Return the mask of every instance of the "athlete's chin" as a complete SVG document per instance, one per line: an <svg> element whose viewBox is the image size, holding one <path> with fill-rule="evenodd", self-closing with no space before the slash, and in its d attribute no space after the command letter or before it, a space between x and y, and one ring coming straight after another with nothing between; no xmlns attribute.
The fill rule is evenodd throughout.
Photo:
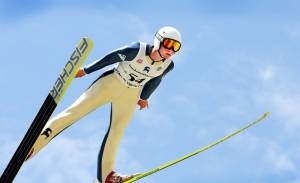
<svg viewBox="0 0 300 183"><path fill-rule="evenodd" d="M165 59L169 59L173 56L170 54L165 54L164 57Z"/></svg>

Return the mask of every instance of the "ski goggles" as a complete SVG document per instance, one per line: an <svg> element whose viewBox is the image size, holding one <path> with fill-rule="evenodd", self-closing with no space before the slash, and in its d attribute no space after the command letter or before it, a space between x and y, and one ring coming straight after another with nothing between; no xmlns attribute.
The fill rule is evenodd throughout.
<svg viewBox="0 0 300 183"><path fill-rule="evenodd" d="M175 52L179 51L181 47L181 43L178 41L168 38L164 38L161 44L162 44L163 47L167 49L171 49Z"/></svg>

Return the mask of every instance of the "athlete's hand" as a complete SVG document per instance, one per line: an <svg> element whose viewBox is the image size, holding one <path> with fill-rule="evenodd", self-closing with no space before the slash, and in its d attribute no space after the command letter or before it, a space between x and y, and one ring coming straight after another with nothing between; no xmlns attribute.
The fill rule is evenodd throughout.
<svg viewBox="0 0 300 183"><path fill-rule="evenodd" d="M137 104L140 106L140 110L144 109L146 106L148 109L148 101L146 100L140 99Z"/></svg>
<svg viewBox="0 0 300 183"><path fill-rule="evenodd" d="M75 76L76 78L85 76L86 74L83 68L80 68L76 74Z"/></svg>

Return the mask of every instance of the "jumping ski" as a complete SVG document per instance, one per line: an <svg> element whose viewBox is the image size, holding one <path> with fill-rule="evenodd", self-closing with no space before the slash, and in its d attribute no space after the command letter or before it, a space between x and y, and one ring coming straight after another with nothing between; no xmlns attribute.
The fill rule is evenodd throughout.
<svg viewBox="0 0 300 183"><path fill-rule="evenodd" d="M26 133L17 149L6 168L1 176L0 181L2 183L11 183L14 179L20 169L28 154L33 145L55 109L58 104L74 78L79 68L83 63L93 47L93 43L88 37L84 37L79 42L65 66L56 81L53 87L47 96L39 111L35 117L31 125Z"/></svg>
<svg viewBox="0 0 300 183"><path fill-rule="evenodd" d="M204 147L193 152L182 157L165 164L151 170L150 171L139 174L131 179L123 183L131 183L155 173L164 169L178 163L182 161L198 154L215 146L221 143L238 134L255 125L264 120L269 114L269 112L265 112L261 117L254 121L249 123L249 124L242 128L210 144Z"/></svg>

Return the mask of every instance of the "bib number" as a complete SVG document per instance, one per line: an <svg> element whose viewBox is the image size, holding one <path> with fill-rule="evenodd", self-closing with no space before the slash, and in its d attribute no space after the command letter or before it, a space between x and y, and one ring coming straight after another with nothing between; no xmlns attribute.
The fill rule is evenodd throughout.
<svg viewBox="0 0 300 183"><path fill-rule="evenodd" d="M140 84L141 83L146 79L144 78L138 78L138 76L133 73L131 73L129 74L130 78L130 81L133 81Z"/></svg>

